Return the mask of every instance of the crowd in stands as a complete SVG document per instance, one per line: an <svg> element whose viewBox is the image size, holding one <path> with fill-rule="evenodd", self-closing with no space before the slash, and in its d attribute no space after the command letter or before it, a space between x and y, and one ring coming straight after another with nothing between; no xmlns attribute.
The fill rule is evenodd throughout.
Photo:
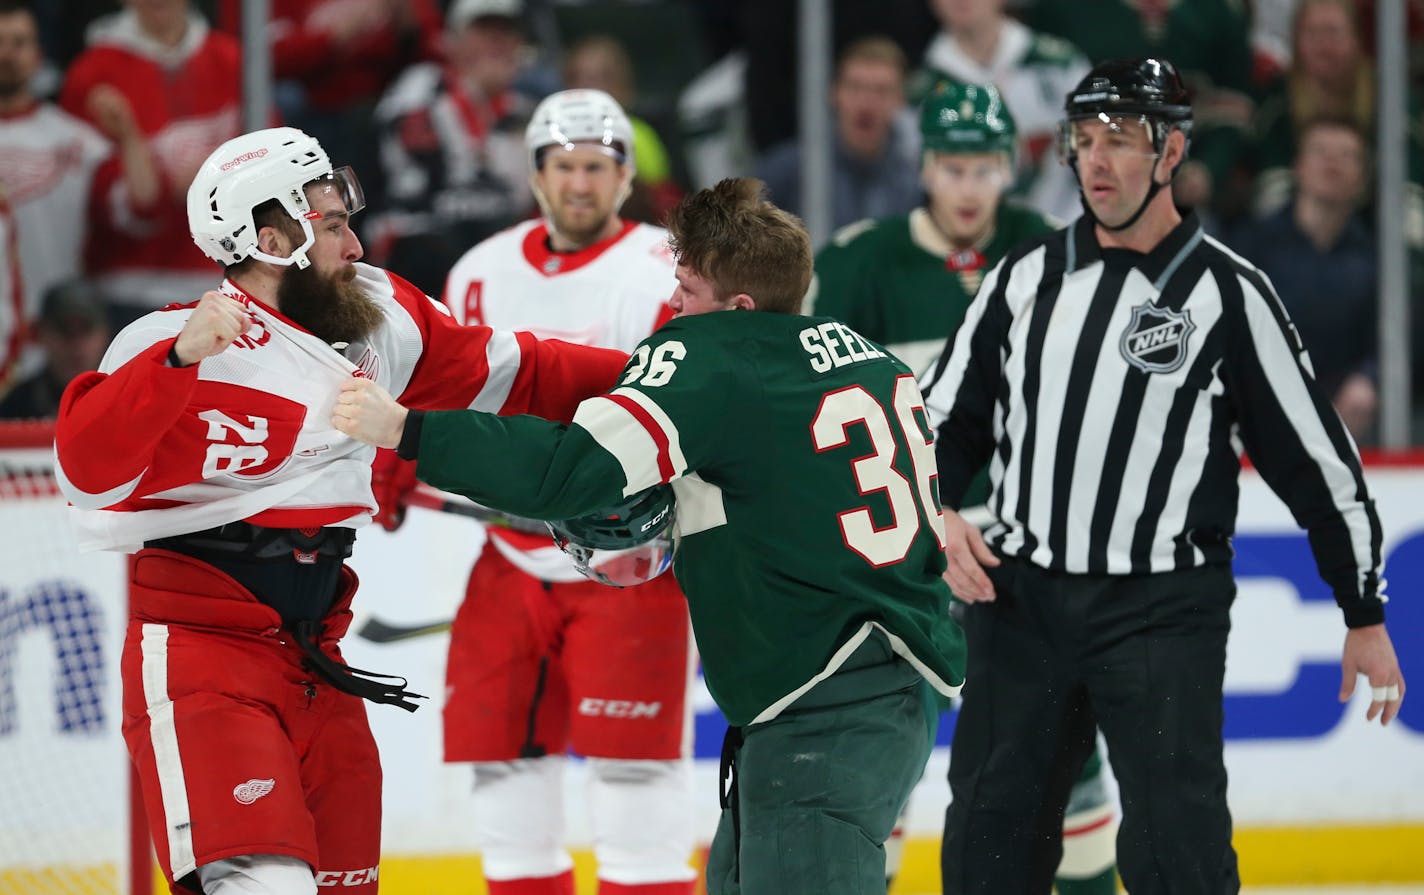
<svg viewBox="0 0 1424 895"><path fill-rule="evenodd" d="M1018 124L1016 199L1063 222L1080 213L1075 181L1057 155L1062 96L1095 61L1152 53L1173 60L1192 88L1195 122L1189 158L1173 184L1176 203L1199 212L1207 230L1269 274L1296 323L1323 385L1359 440L1368 444L1375 430L1378 285L1371 162L1378 103L1371 0L886 0L873 4L832 2L836 59L827 100L834 115L832 219L836 228L907 212L922 201L916 109L943 82L997 84ZM799 213L800 146L796 141L796 2L777 0L273 0L265 30L274 55L275 118L311 133L362 177L369 208L358 225L369 258L439 296L450 265L474 243L536 213L522 136L529 112L544 95L566 86L593 86L613 94L634 116L637 182L624 216L657 222L684 192L732 175L759 175L777 204ZM241 129L241 0L0 0L0 407L0 416L51 415L66 377L97 362L107 336L154 307L196 300L219 276L187 235L186 191L200 161ZM1421 66L1412 64L1408 130L1411 221L1424 222L1424 112L1418 101ZM1424 296L1424 223L1409 232L1415 299ZM1410 0L1411 63L1424 60L1424 0Z"/></svg>

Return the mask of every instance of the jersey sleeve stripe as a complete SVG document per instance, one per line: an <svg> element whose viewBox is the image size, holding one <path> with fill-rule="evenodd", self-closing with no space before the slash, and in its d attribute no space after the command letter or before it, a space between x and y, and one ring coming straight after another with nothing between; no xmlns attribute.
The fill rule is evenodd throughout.
<svg viewBox="0 0 1424 895"><path fill-rule="evenodd" d="M498 412L502 410L509 398L521 367L522 349L515 334L507 331L492 331L485 349L488 372L486 381L470 405L470 409L489 412Z"/></svg>
<svg viewBox="0 0 1424 895"><path fill-rule="evenodd" d="M669 479L680 475L687 470L688 464L680 445L680 435L677 427L660 405L645 393L631 388L619 388L610 392L610 397L620 397L630 401L646 415L646 420L639 418L652 432L656 428L655 440L666 445L664 449L672 472Z"/></svg>
<svg viewBox="0 0 1424 895"><path fill-rule="evenodd" d="M655 447L655 461L660 481L670 481L676 474L670 455L670 445L668 436L644 407L625 393L621 394L615 392L607 396L643 427L650 437Z"/></svg>
<svg viewBox="0 0 1424 895"><path fill-rule="evenodd" d="M1306 366L1306 358L1298 349L1298 337L1287 322L1278 296L1267 285L1263 288L1243 274L1240 279L1244 295L1245 317L1260 360L1260 368L1280 402L1284 420L1291 427L1300 447L1317 465L1321 479L1348 533L1349 548L1361 573L1356 583L1357 596L1365 589L1369 570L1378 571L1372 526L1362 497L1363 486L1352 470L1354 444L1337 445L1309 392L1303 377L1296 373L1297 365ZM1348 450L1350 457L1341 456Z"/></svg>
<svg viewBox="0 0 1424 895"><path fill-rule="evenodd" d="M146 468L140 475L130 481L103 492L95 493L85 492L73 483L66 475L56 449L54 469L57 483L61 492L72 505L80 509L98 510L120 503L133 494L147 472Z"/></svg>
<svg viewBox="0 0 1424 895"><path fill-rule="evenodd" d="M593 439L616 459L622 468L625 479L624 496L629 496L664 480L664 465L667 461L666 452L646 422L630 410L626 403L611 396L599 396L581 403L573 419L573 424L586 430Z"/></svg>

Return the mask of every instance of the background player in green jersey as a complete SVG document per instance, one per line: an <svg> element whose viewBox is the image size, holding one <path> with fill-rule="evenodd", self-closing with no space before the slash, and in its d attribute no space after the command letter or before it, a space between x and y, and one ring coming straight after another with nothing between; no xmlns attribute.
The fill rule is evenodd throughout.
<svg viewBox="0 0 1424 895"><path fill-rule="evenodd" d="M915 377L905 364L839 321L798 315L811 273L810 240L799 221L763 199L759 181L729 179L682 202L668 220L679 285L669 301L678 315L635 349L615 391L581 404L571 425L477 413L409 414L378 388L353 378L337 405L333 422L341 432L418 457L417 475L432 484L521 515L554 520L583 516L670 481L676 498L674 570L688 600L707 686L732 727L724 752L736 779L709 856L708 885L712 894L885 893L883 844L930 753L936 715L932 691L951 697L962 686L963 634L950 616L933 450Z"/></svg>
<svg viewBox="0 0 1424 895"><path fill-rule="evenodd" d="M1039 213L1004 199L1012 183L1016 126L996 87L954 83L931 94L921 107L920 126L923 148L920 177L927 203L904 216L862 221L841 229L815 259L815 277L808 313L837 317L865 336L884 345L920 374L940 355L947 339L952 339L986 272L1019 242L1057 229L1057 224Z"/></svg>
<svg viewBox="0 0 1424 895"><path fill-rule="evenodd" d="M952 83L931 94L922 105L920 125L924 148L921 175L928 202L906 216L861 222L843 229L816 257L813 312L840 318L861 334L884 345L920 374L948 350L985 273L1018 243L1058 228L1053 220L1004 198L1012 183L1016 127L995 86ZM1064 825L1064 856L1056 882L1060 895L1112 895L1116 885L1113 811L1100 748L1089 758L1073 791ZM981 474L972 485L963 505L976 508L988 496L988 476ZM889 874L898 871L898 848L890 848Z"/></svg>

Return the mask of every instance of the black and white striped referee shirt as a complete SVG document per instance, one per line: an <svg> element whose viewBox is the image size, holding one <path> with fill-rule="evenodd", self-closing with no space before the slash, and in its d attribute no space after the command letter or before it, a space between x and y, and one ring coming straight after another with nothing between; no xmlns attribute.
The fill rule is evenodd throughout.
<svg viewBox="0 0 1424 895"><path fill-rule="evenodd" d="M1068 573L1131 574L1177 570L1230 560L1242 449L1308 532L1322 577L1332 588L1351 627L1383 621L1380 582L1381 529L1353 442L1315 382L1302 344L1266 276L1203 232L1195 216L1187 217L1149 254L1099 246L1091 223L1086 220L1015 249L987 276L953 344L921 383L936 441L942 499L957 508L972 477L988 463L992 491L988 506L997 520L986 536L998 552Z"/></svg>

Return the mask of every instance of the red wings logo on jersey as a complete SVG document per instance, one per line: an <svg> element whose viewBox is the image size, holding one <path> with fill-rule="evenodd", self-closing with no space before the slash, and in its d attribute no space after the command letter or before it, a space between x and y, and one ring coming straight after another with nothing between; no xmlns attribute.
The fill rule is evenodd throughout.
<svg viewBox="0 0 1424 895"><path fill-rule="evenodd" d="M375 380L379 378L380 368L380 357L368 345L356 362L357 369L351 374L358 378L364 378Z"/></svg>
<svg viewBox="0 0 1424 895"><path fill-rule="evenodd" d="M233 796L241 804L249 805L271 792L275 786L275 779L259 779L253 778L233 788Z"/></svg>
<svg viewBox="0 0 1424 895"><path fill-rule="evenodd" d="M245 333L233 341L232 346L242 349L254 349L266 344L271 340L271 334L267 329L264 321L254 314L249 313L249 326Z"/></svg>

